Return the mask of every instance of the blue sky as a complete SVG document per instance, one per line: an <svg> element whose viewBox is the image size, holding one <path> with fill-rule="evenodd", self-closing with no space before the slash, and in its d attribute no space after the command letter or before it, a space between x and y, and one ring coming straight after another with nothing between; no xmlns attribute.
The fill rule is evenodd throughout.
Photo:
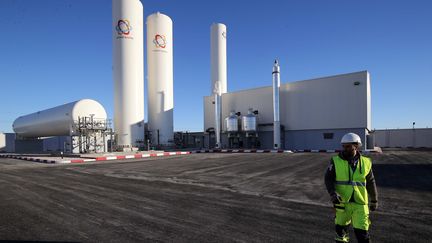
<svg viewBox="0 0 432 243"><path fill-rule="evenodd" d="M202 97L210 94L210 26L214 21L227 24L228 50L228 91L233 91L271 85L271 71L274 58L280 59L282 83L359 71L367 70L371 73L372 95L372 128L410 128L414 120L417 127L432 127L432 1L425 0L407 1L353 1L339 0L315 1L307 0L289 1L285 0L263 1L220 0L216 1L182 0L143 0L145 18L158 10L174 19L174 130L201 131L203 126L203 104ZM84 98L92 98L102 103L111 119L113 115L112 49L111 36L111 0L0 0L0 20L2 27L0 38L0 132L12 132L11 123L19 116Z"/></svg>

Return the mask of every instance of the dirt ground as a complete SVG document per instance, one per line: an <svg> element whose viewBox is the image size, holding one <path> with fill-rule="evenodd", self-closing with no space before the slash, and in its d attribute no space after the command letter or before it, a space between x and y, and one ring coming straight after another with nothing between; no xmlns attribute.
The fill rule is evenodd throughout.
<svg viewBox="0 0 432 243"><path fill-rule="evenodd" d="M194 154L185 156L152 158L139 160L103 162L84 164L52 165L9 159L0 159L0 240L30 241L98 242L332 242L334 236L333 211L323 181L324 172L332 154L296 153L292 154ZM379 209L371 214L371 234L374 242L432 242L432 151L386 151L382 154L372 154L373 168L379 190Z"/></svg>

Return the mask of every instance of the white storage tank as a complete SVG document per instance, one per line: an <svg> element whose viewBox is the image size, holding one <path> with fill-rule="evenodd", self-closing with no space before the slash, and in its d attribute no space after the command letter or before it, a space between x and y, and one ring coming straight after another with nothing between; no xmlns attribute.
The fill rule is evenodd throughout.
<svg viewBox="0 0 432 243"><path fill-rule="evenodd" d="M225 122L226 132L238 132L238 117L235 113L235 111L231 111L229 116L225 118Z"/></svg>
<svg viewBox="0 0 432 243"><path fill-rule="evenodd" d="M88 117L93 116L94 119L107 120L107 114L103 106L95 100L87 99L84 99L58 106L50 109L40 111L27 115L19 117L13 122L13 131L21 137L38 137L61 136L67 136L76 135L78 131L76 126L79 117Z"/></svg>
<svg viewBox="0 0 432 243"><path fill-rule="evenodd" d="M171 18L166 15L158 12L147 17L146 26L147 24L147 37L148 93L148 128L152 135L152 144L159 145L167 145L172 144L174 135L173 128L173 109L174 105L173 92L173 25Z"/></svg>
<svg viewBox="0 0 432 243"><path fill-rule="evenodd" d="M114 128L117 139L117 148L121 149L133 147L138 147L137 140L144 141L144 75L143 16L143 6L139 0L112 0L112 16L113 66L114 94Z"/></svg>
<svg viewBox="0 0 432 243"><path fill-rule="evenodd" d="M256 116L253 112L253 109L249 109L248 112L248 114L243 116L242 119L242 131L245 132L256 132L257 130L257 120Z"/></svg>
<svg viewBox="0 0 432 243"><path fill-rule="evenodd" d="M227 32L226 25L219 23L215 23L211 25L211 36L210 40L211 44L211 79L212 83L211 88L212 95L215 91L215 89L219 89L219 95L222 94L227 93ZM216 87L218 81L220 83L220 87Z"/></svg>

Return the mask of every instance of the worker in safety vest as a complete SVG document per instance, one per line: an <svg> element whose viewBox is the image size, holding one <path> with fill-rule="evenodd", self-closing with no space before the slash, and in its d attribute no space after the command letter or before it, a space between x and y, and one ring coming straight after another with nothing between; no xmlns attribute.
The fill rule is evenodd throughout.
<svg viewBox="0 0 432 243"><path fill-rule="evenodd" d="M336 242L349 242L348 228L351 222L358 242L370 242L369 229L370 224L369 215L369 210L374 211L378 208L377 191L374 176L372 170L372 162L370 158L364 156L359 152L361 145L361 139L356 133L347 133L342 138L341 143L344 150L332 158L325 175L325 184L336 212L335 222Z"/></svg>

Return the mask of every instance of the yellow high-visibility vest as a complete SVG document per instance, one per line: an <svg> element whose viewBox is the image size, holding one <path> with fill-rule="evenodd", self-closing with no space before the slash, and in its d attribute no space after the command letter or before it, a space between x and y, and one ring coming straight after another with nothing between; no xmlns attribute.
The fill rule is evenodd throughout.
<svg viewBox="0 0 432 243"><path fill-rule="evenodd" d="M360 155L360 157L354 172L353 171L347 160L344 160L338 156L335 156L332 158L335 166L336 174L336 180L335 182L336 192L340 194L342 198L343 203L349 202L352 194L354 198L354 202L364 205L368 205L368 194L366 188L366 177L369 173L371 169L372 165L371 159L367 157Z"/></svg>

